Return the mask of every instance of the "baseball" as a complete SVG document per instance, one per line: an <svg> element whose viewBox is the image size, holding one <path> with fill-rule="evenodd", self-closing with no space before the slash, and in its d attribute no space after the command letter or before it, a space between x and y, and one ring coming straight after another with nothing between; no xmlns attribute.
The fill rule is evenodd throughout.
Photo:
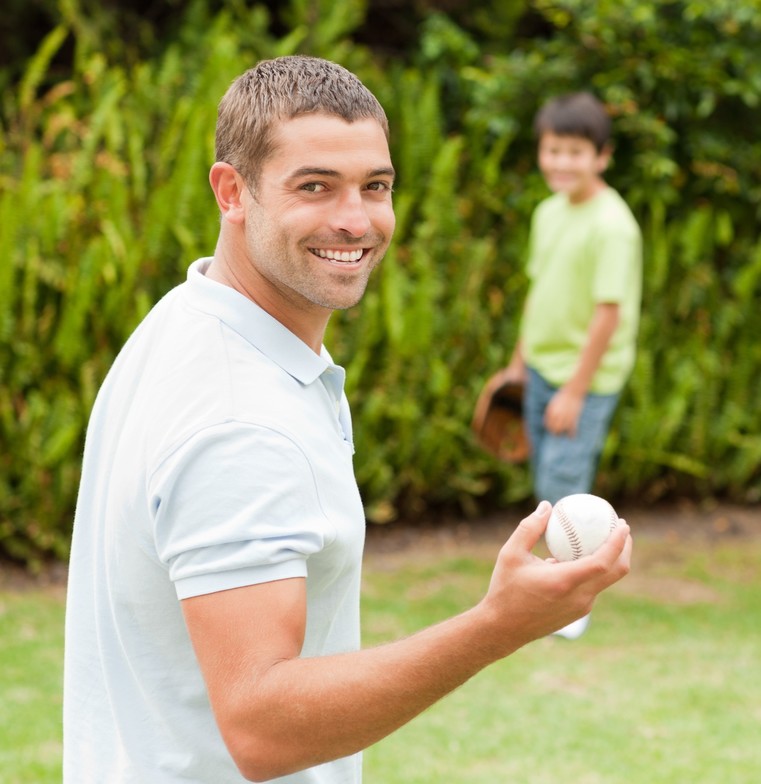
<svg viewBox="0 0 761 784"><path fill-rule="evenodd" d="M559 561L570 561L589 555L596 551L618 524L619 518L612 506L604 499L591 494L573 494L560 499L554 506L545 533L545 542L552 556Z"/></svg>

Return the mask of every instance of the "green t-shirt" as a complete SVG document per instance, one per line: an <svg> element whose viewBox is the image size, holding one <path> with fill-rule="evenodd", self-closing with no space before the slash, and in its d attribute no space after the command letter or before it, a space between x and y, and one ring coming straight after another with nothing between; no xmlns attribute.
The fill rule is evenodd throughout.
<svg viewBox="0 0 761 784"><path fill-rule="evenodd" d="M581 351L588 338L588 331L596 305L606 303L619 303L619 325L594 377L589 391L604 394L619 392L633 369L641 299L642 277L641 234L635 218L621 196L609 186L591 199L580 204L571 204L566 195L558 193L543 201L536 209L532 219L527 272L531 282L521 329L522 348L526 363L537 371L551 384L560 386L568 381L575 371Z"/></svg>

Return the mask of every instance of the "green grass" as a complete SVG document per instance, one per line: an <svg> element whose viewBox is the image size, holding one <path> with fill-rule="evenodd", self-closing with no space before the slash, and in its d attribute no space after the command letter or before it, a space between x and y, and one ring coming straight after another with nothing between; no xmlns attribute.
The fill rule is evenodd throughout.
<svg viewBox="0 0 761 784"><path fill-rule="evenodd" d="M761 780L761 572L761 545L757 542L681 549L683 544L639 542L632 575L597 602L589 632L576 642L553 637L540 640L485 671L411 723L365 753L367 784L495 784L502 781L523 784L750 784ZM423 555L415 565L404 555L395 569L366 570L364 612L367 643L379 642L437 621L477 600L491 572L491 558L453 558L433 563Z"/></svg>
<svg viewBox="0 0 761 784"><path fill-rule="evenodd" d="M42 784L61 781L61 696L64 604L62 591L48 588L13 592L0 590L0 739L0 780L5 784Z"/></svg>
<svg viewBox="0 0 761 784"><path fill-rule="evenodd" d="M408 725L365 753L365 784L558 784L750 784L761 780L761 569L761 542L750 539L691 543L665 540L638 541L633 573L598 601L588 633L574 643L554 637L540 640L483 672ZM48 589L0 592L0 693L0 768L3 784L44 784L60 781L60 697L63 609L61 591ZM397 554L367 558L363 599L365 643L369 645L407 634L469 606L479 598L488 581L496 548L460 546L459 551L428 550L423 544Z"/></svg>

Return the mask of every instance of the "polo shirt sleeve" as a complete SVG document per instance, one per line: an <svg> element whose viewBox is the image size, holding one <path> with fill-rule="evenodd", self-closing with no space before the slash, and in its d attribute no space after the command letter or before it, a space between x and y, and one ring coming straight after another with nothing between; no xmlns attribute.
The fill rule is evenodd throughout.
<svg viewBox="0 0 761 784"><path fill-rule="evenodd" d="M323 514L310 465L301 449L289 435L264 426L237 422L228 422L207 428L189 438L164 459L148 480L155 548L159 560L166 567L180 599L202 594L293 577L306 577L308 557L324 548L333 535Z"/></svg>

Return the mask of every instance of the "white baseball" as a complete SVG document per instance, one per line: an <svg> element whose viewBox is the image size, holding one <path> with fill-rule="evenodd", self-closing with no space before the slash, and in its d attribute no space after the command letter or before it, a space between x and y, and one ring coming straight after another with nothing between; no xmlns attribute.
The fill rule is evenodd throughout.
<svg viewBox="0 0 761 784"><path fill-rule="evenodd" d="M612 505L602 498L591 494L573 494L560 499L554 506L545 533L545 542L552 556L559 561L568 561L577 559L591 554L599 548L618 524L619 518Z"/></svg>

